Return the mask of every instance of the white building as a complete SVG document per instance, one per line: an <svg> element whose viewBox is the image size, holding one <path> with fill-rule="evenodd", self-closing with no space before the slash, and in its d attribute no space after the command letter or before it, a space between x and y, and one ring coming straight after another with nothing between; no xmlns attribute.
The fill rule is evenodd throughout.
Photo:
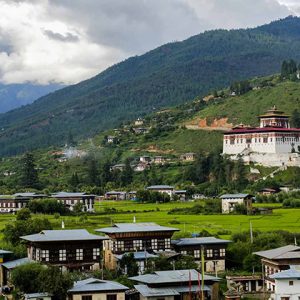
<svg viewBox="0 0 300 300"><path fill-rule="evenodd" d="M260 127L252 127L241 124L229 131L224 133L223 144L223 154L227 154L233 159L237 159L240 157L247 163L253 162L267 166L280 166L285 165L296 166L300 166L300 157L298 153L296 153L300 147L300 128L290 128L289 120L289 116L282 111L278 110L275 106L273 108L267 111L267 113L259 116L260 123Z"/></svg>
<svg viewBox="0 0 300 300"><path fill-rule="evenodd" d="M249 194L225 194L220 197L222 201L222 213L230 213L234 211L235 207L238 203L240 205L244 204L247 209L248 213L252 208L252 204L253 196Z"/></svg>
<svg viewBox="0 0 300 300"><path fill-rule="evenodd" d="M290 266L290 269L276 273L270 276L274 281L275 279L275 290L274 294L272 294L270 299L275 300L299 300L300 298L300 266L298 265L296 266Z"/></svg>

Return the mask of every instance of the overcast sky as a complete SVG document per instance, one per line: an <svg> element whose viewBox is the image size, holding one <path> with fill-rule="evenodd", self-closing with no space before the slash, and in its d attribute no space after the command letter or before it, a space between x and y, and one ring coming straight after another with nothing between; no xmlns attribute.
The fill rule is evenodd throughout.
<svg viewBox="0 0 300 300"><path fill-rule="evenodd" d="M69 84L77 82L95 75L109 66L130 56L141 54L167 42L182 40L209 29L222 28L226 29L252 27L294 14L300 13L300 0L295 0L0 0L0 82L7 83L18 83L31 82L43 84L54 82Z"/></svg>

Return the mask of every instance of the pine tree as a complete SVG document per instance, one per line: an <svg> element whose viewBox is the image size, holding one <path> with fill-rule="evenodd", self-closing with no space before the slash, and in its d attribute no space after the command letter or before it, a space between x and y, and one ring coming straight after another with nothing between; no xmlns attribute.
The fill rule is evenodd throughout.
<svg viewBox="0 0 300 300"><path fill-rule="evenodd" d="M69 185L75 190L76 190L80 182L79 183L79 178L77 172L73 173L69 181Z"/></svg>
<svg viewBox="0 0 300 300"><path fill-rule="evenodd" d="M38 172L37 172L33 154L28 152L24 156L22 160L21 175L20 185L23 187L28 188L37 188L39 183L38 176Z"/></svg>

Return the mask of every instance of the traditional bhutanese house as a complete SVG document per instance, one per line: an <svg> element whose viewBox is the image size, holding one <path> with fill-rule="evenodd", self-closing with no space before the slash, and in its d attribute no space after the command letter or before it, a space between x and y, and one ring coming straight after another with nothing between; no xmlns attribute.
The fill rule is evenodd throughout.
<svg viewBox="0 0 300 300"><path fill-rule="evenodd" d="M178 231L180 229L168 227L158 225L154 223L118 223L113 226L105 228L97 229L96 231L106 234L108 240L104 242L104 262L107 269L115 269L117 266L117 260L116 255L121 255L128 252L146 251L152 253L155 251L171 250L171 238L174 232Z"/></svg>
<svg viewBox="0 0 300 300"><path fill-rule="evenodd" d="M90 278L75 282L73 287L67 291L67 299L70 300L125 300L125 293L129 288L119 283L112 281L102 280L94 278Z"/></svg>
<svg viewBox="0 0 300 300"><path fill-rule="evenodd" d="M187 191L185 190L174 190L173 195L179 197L177 198L181 201L185 201L186 199L186 195Z"/></svg>
<svg viewBox="0 0 300 300"><path fill-rule="evenodd" d="M290 269L283 271L270 275L270 278L274 280L275 282L275 287L274 294L271 295L270 299L275 300L299 300L300 298L300 265L295 265L297 266L290 266Z"/></svg>
<svg viewBox="0 0 300 300"><path fill-rule="evenodd" d="M117 261L117 269L121 269L121 266L120 268L119 263L125 255L132 253L135 260L138 266L138 274L143 274L145 270L147 260L157 258L158 256L158 255L150 253L146 251L137 251L135 252L130 252L118 255L114 255ZM124 267L126 268L121 271L125 274L127 274L126 266Z"/></svg>
<svg viewBox="0 0 300 300"><path fill-rule="evenodd" d="M126 194L129 196L127 196L129 200L136 200L136 197L137 191L131 191Z"/></svg>
<svg viewBox="0 0 300 300"><path fill-rule="evenodd" d="M134 171L138 172L142 172L148 169L150 169L150 163L148 162L144 162L140 161L139 163L135 165L133 169L134 169Z"/></svg>
<svg viewBox="0 0 300 300"><path fill-rule="evenodd" d="M149 129L148 128L138 127L139 128L134 128L132 129L135 134L144 134L149 132Z"/></svg>
<svg viewBox="0 0 300 300"><path fill-rule="evenodd" d="M150 156L141 156L139 159L140 162L150 163L152 159L151 158Z"/></svg>
<svg viewBox="0 0 300 300"><path fill-rule="evenodd" d="M167 161L166 160L165 157L161 156L155 156L153 159L153 163L158 165L163 164Z"/></svg>
<svg viewBox="0 0 300 300"><path fill-rule="evenodd" d="M134 286L139 296L139 300L153 300L164 299L168 300L191 299L198 299L201 294L201 290L203 290L204 297L207 299L215 300L219 299L219 278L212 276L204 275L204 286L202 286L202 276L197 270L174 270L170 271L157 271L151 274L146 274L128 278L138 283L138 284Z"/></svg>
<svg viewBox="0 0 300 300"><path fill-rule="evenodd" d="M81 203L83 206L82 210L86 212L94 212L95 195L79 192L73 192L75 193L67 192L59 192L51 195L51 198L57 199L58 201L62 203L68 208L72 211L73 210L75 205L79 203Z"/></svg>
<svg viewBox="0 0 300 300"><path fill-rule="evenodd" d="M193 256L195 260L200 266L201 262L201 248L204 252L205 266L205 272L216 273L220 271L225 271L225 263L226 251L227 245L232 241L220 239L213 237L198 237L196 238L183 238L176 240L172 240L171 244L175 250L183 255Z"/></svg>
<svg viewBox="0 0 300 300"><path fill-rule="evenodd" d="M300 128L290 128L289 117L284 112L279 110L274 106L272 109L268 110L265 114L258 116L260 123L260 127L252 127L243 125L243 124L236 127L229 131L224 133L223 144L223 154L229 155L233 159L237 159L242 158L246 162L252 162L261 164L266 166L299 165L299 156L296 151L300 145Z"/></svg>
<svg viewBox="0 0 300 300"><path fill-rule="evenodd" d="M147 187L147 190L152 191L153 191L161 193L165 193L169 195L170 197L171 198L172 198L174 190L174 187L173 186L165 185L154 185Z"/></svg>
<svg viewBox="0 0 300 300"><path fill-rule="evenodd" d="M124 164L117 164L113 166L109 169L112 171L117 171L115 170L122 171L125 169L126 165Z"/></svg>
<svg viewBox="0 0 300 300"><path fill-rule="evenodd" d="M101 252L103 248L103 242L105 238L99 235L91 234L85 229L76 229L72 230L44 230L37 234L23 236L20 238L26 242L28 258L35 261L48 265L52 265L60 267L63 270L83 270L87 271L92 270L97 270L100 266Z"/></svg>
<svg viewBox="0 0 300 300"><path fill-rule="evenodd" d="M24 300L51 300L52 298L52 294L48 293L31 293L29 294L25 294L24 296Z"/></svg>
<svg viewBox="0 0 300 300"><path fill-rule="evenodd" d="M241 205L241 204L245 205L246 209L247 209L247 213L251 213L252 209L252 206L253 196L249 194L245 194L239 193L241 194L225 194L220 197L222 201L222 213L230 213L234 211L235 207L237 204Z"/></svg>
<svg viewBox="0 0 300 300"><path fill-rule="evenodd" d="M27 192L25 193L16 193L12 195L0 195L0 213L14 213L21 209L22 208L27 206L29 202L30 201L34 199L39 199L47 197L46 195L42 194Z"/></svg>
<svg viewBox="0 0 300 300"><path fill-rule="evenodd" d="M135 119L134 125L136 126L140 126L144 124L144 123L143 119L139 118L136 120Z"/></svg>
<svg viewBox="0 0 300 300"><path fill-rule="evenodd" d="M267 196L275 194L280 192L280 189L274 188L264 188L260 190L259 191L258 193L262 195L266 195Z"/></svg>
<svg viewBox="0 0 300 300"><path fill-rule="evenodd" d="M108 136L107 139L107 143L114 143L116 141L116 137L114 136Z"/></svg>
<svg viewBox="0 0 300 300"><path fill-rule="evenodd" d="M120 191L110 191L105 193L105 199L110 200L126 200L126 194L127 196L126 192Z"/></svg>
<svg viewBox="0 0 300 300"><path fill-rule="evenodd" d="M227 283L227 287L228 289L235 288L241 291L242 291L243 296L245 294L261 294L263 291L263 280L261 275L244 275L239 276L226 276Z"/></svg>
<svg viewBox="0 0 300 300"><path fill-rule="evenodd" d="M180 160L185 161L194 161L196 158L196 154L194 153L185 153L180 156Z"/></svg>
<svg viewBox="0 0 300 300"><path fill-rule="evenodd" d="M26 257L27 258L23 258L6 262L2 263L0 266L0 282L2 287L6 285L10 285L10 281L11 275L12 270L19 266L33 262L32 260Z"/></svg>
<svg viewBox="0 0 300 300"><path fill-rule="evenodd" d="M300 247L292 245L285 246L269 250L254 252L254 254L260 256L264 274L266 287L268 291L274 292L275 288L275 282L271 275L282 271L288 270L290 267L290 265L300 265Z"/></svg>

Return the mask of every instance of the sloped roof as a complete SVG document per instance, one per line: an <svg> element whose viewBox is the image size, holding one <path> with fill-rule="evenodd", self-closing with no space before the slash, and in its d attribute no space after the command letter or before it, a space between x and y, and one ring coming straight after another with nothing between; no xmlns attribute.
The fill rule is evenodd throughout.
<svg viewBox="0 0 300 300"><path fill-rule="evenodd" d="M249 196L253 196L249 194L240 193L236 193L238 194L225 194L219 197L222 199L229 198L245 198Z"/></svg>
<svg viewBox="0 0 300 300"><path fill-rule="evenodd" d="M30 235L22 236L21 239L33 242L44 242L65 241L71 241L92 240L102 240L107 239L102 236L92 234L87 231L88 230L82 229L75 229L71 230L44 230L39 233Z"/></svg>
<svg viewBox="0 0 300 300"><path fill-rule="evenodd" d="M104 228L96 229L97 232L110 233L116 233L135 232L146 232L175 231L179 231L179 229L175 228L162 226L155 223L117 223L113 226Z"/></svg>
<svg viewBox="0 0 300 300"><path fill-rule="evenodd" d="M172 240L172 244L179 246L197 245L216 244L226 244L231 242L230 240L226 240L220 239L213 237L198 237L194 238L183 238L176 240Z"/></svg>
<svg viewBox="0 0 300 300"><path fill-rule="evenodd" d="M64 191L60 192L54 193L50 196L53 197L58 198L62 197L60 198L69 197L80 197L93 196L95 195L90 195L84 192L62 192Z"/></svg>
<svg viewBox="0 0 300 300"><path fill-rule="evenodd" d="M29 293L31 294L26 294L24 295L25 299L40 298L47 297L51 297L54 295L47 293Z"/></svg>
<svg viewBox="0 0 300 300"><path fill-rule="evenodd" d="M296 258L300 258L300 246L288 245L286 246L285 246L273 249L263 251L255 252L253 253L264 258L271 259L277 259Z"/></svg>
<svg viewBox="0 0 300 300"><path fill-rule="evenodd" d="M140 251L136 251L138 252L130 252L133 253L135 261L136 260L143 260L151 258L155 258L159 256L158 255L152 254L148 253L150 252ZM122 259L124 255L128 254L130 253L123 253L125 254L117 255L113 255L119 260L121 260Z"/></svg>
<svg viewBox="0 0 300 300"><path fill-rule="evenodd" d="M174 296L179 295L179 292L172 288L151 288L146 285L134 285L134 287L142 296L147 297L157 297L170 296Z"/></svg>
<svg viewBox="0 0 300 300"><path fill-rule="evenodd" d="M290 269L283 271L282 271L278 273L273 273L275 274L270 275L270 278L277 279L296 279L300 280L300 267L299 265L295 266L290 266Z"/></svg>
<svg viewBox="0 0 300 300"><path fill-rule="evenodd" d="M191 277L191 281L198 281L198 276L200 276L200 280L202 280L202 275L197 271L193 269L191 270L181 270L161 271L157 271L151 274L147 274L131 277L129 279L139 282L146 283L146 284L165 283L174 283L189 282ZM204 280L220 281L219 280L219 278L212 276L208 275L204 275Z"/></svg>
<svg viewBox="0 0 300 300"><path fill-rule="evenodd" d="M19 266L33 262L35 261L33 261L26 257L27 258L23 258L7 262L3 263L2 262L2 266L8 269L13 269Z"/></svg>
<svg viewBox="0 0 300 300"><path fill-rule="evenodd" d="M165 185L151 185L153 186L148 186L147 189L174 189L174 188L173 186Z"/></svg>
<svg viewBox="0 0 300 300"><path fill-rule="evenodd" d="M67 293L86 292L97 292L116 291L124 291L129 289L129 288L119 283L113 281L101 280L94 278L89 278L87 279L75 282L73 288L69 289Z"/></svg>

